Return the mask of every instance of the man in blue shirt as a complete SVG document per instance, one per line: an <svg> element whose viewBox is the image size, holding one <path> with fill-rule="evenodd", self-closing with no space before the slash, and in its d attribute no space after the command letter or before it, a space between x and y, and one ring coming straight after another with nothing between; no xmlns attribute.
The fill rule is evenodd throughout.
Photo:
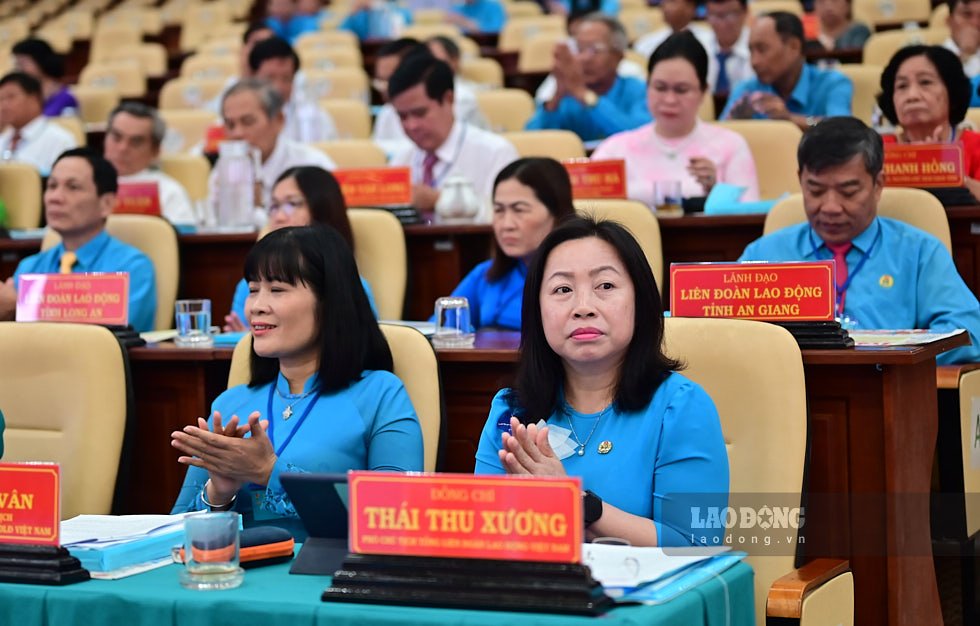
<svg viewBox="0 0 980 626"><path fill-rule="evenodd" d="M738 261L788 262L836 259L837 316L847 327L867 329L927 329L941 332L961 328L968 331L972 344L938 355L937 363L980 362L980 304L958 273L949 253L936 237L897 220L877 216L877 207L884 183L882 141L879 135L855 118L839 117L822 121L804 135L797 152L803 200L808 222L785 228L751 243Z"/></svg>
<svg viewBox="0 0 980 626"><path fill-rule="evenodd" d="M574 37L569 44L561 43L555 45L553 75L556 81L556 90L551 99L538 105L535 113L525 126L528 130L563 129L575 132L584 141L600 140L619 132L631 130L650 122L651 118L646 105L646 86L642 80L617 75L617 67L629 42L623 26L615 19L599 13L593 13L582 18L576 25Z"/></svg>
<svg viewBox="0 0 980 626"><path fill-rule="evenodd" d="M447 21L455 24L466 33L499 33L505 22L507 17L504 9L498 0L464 0L455 6L447 16Z"/></svg>
<svg viewBox="0 0 980 626"><path fill-rule="evenodd" d="M350 12L339 26L340 29L352 32L362 41L370 39L391 39L397 36L402 27L412 23L412 16L409 11L399 6L392 0L386 0L375 7L371 0L357 0L350 6Z"/></svg>
<svg viewBox="0 0 980 626"><path fill-rule="evenodd" d="M76 148L62 153L57 159L47 180L44 194L45 216L48 226L62 237L62 241L53 247L24 259L19 263L14 276L0 286L0 319L13 320L16 309L16 283L20 275L38 273L100 272L129 272L129 322L139 332L153 330L156 310L156 289L154 268L148 257L138 250L111 237L105 230L106 221L116 203L117 175L115 168L101 156L87 148Z"/></svg>
<svg viewBox="0 0 980 626"><path fill-rule="evenodd" d="M849 78L834 70L823 70L806 63L804 53L804 32L800 18L788 12L773 12L758 18L750 31L749 44L752 68L757 76L738 83L732 90L720 119L778 119L791 121L804 130L824 117L850 116L853 86Z"/></svg>

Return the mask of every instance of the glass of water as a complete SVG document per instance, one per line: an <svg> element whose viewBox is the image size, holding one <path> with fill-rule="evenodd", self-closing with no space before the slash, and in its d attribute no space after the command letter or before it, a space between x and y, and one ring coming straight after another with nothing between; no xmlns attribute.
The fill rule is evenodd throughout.
<svg viewBox="0 0 980 626"><path fill-rule="evenodd" d="M181 585L186 588L200 590L214 590L235 588L242 584L244 571L239 565L239 514L235 512L218 512L189 516L185 521L184 558L184 568L179 575Z"/></svg>
<svg viewBox="0 0 980 626"><path fill-rule="evenodd" d="M177 300L175 306L175 320L178 333L174 343L181 347L211 347L213 343L213 338L210 333L211 321L211 301L207 299L193 299L189 300Z"/></svg>
<svg viewBox="0 0 980 626"><path fill-rule="evenodd" d="M437 299L435 306L436 329L432 339L433 346L440 348L458 348L471 347L474 343L476 337L471 324L469 304L467 298L459 296L451 296Z"/></svg>

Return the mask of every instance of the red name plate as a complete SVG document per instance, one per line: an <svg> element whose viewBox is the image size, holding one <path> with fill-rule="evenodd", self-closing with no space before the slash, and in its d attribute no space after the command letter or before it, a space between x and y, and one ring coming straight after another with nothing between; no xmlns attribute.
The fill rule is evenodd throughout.
<svg viewBox="0 0 980 626"><path fill-rule="evenodd" d="M453 474L412 475L357 471L349 474L350 550L356 553L560 562L580 562L583 536L581 481L577 478L531 478Z"/></svg>
<svg viewBox="0 0 980 626"><path fill-rule="evenodd" d="M412 195L411 174L409 167L393 167L391 168L349 169L334 170L333 174L338 181L347 206L351 207L358 206L404 205L411 204Z"/></svg>
<svg viewBox="0 0 980 626"><path fill-rule="evenodd" d="M58 545L60 524L60 470L57 464L11 463L0 463L0 543Z"/></svg>
<svg viewBox="0 0 980 626"><path fill-rule="evenodd" d="M671 264L670 315L677 317L714 317L762 320L784 320L813 321L834 319L835 300L834 267L833 261L801 263L717 263Z"/></svg>
<svg viewBox="0 0 980 626"><path fill-rule="evenodd" d="M607 160L593 161L586 159L574 159L562 162L569 174L571 181L574 199L623 199L627 197L626 190L625 160Z"/></svg>
<svg viewBox="0 0 980 626"><path fill-rule="evenodd" d="M885 182L886 186L915 187L958 187L963 186L964 177L962 147L957 144L885 144L884 164Z"/></svg>
<svg viewBox="0 0 980 626"><path fill-rule="evenodd" d="M223 125L219 123L214 123L205 130L205 142L204 152L208 154L217 154L219 151L219 144L225 140L225 129Z"/></svg>
<svg viewBox="0 0 980 626"><path fill-rule="evenodd" d="M16 321L26 321L88 323L115 326L124 326L128 323L129 273L77 273L73 274L25 274L20 277L17 295Z"/></svg>
<svg viewBox="0 0 980 626"><path fill-rule="evenodd" d="M119 183L117 194L117 201L114 211L115 213L138 214L160 216L161 210L159 196L159 188L156 182L150 181L148 182L141 182Z"/></svg>

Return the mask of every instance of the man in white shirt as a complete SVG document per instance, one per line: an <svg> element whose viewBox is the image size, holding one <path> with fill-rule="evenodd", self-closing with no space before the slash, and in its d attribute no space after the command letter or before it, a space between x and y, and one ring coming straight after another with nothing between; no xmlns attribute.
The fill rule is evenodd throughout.
<svg viewBox="0 0 980 626"><path fill-rule="evenodd" d="M253 77L270 83L285 101L283 110L285 121L283 132L286 138L303 143L310 143L337 139L337 132L331 117L303 93L295 89L294 78L300 67L300 59L290 44L280 37L274 37L258 42L249 55L249 65Z"/></svg>
<svg viewBox="0 0 980 626"><path fill-rule="evenodd" d="M951 36L944 42L943 46L956 54L963 63L964 73L971 78L980 75L980 0L949 0L950 11L947 22Z"/></svg>
<svg viewBox="0 0 980 626"><path fill-rule="evenodd" d="M191 225L198 223L197 216L187 192L180 183L157 168L155 164L159 156L161 143L166 133L166 125L155 109L142 103L126 100L110 112L104 144L104 156L117 170L119 184L153 182L157 184L161 215L174 224Z"/></svg>
<svg viewBox="0 0 980 626"><path fill-rule="evenodd" d="M291 167L305 165L318 166L331 171L337 167L328 156L316 149L299 143L280 135L284 124L282 96L266 82L254 78L241 81L227 91L222 102L222 116L227 140L245 141L258 150L259 164L258 178L262 188L261 198L264 206L268 207L274 182L282 172ZM209 206L215 207L217 176L220 159L212 170L209 182Z"/></svg>
<svg viewBox="0 0 980 626"><path fill-rule="evenodd" d="M665 41L667 37L674 33L689 30L701 40L706 33L706 29L691 24L696 16L697 0L663 0L660 4L666 26L662 28L645 34L637 39L633 45L633 49L648 60L651 55L658 46Z"/></svg>
<svg viewBox="0 0 980 626"><path fill-rule="evenodd" d="M478 198L487 207L495 178L502 168L519 157L516 149L504 138L457 119L454 113L453 73L448 64L429 55L420 53L406 57L391 76L388 87L390 101L413 145L397 153L390 161L390 165L411 167L413 183L413 206L421 210L432 210L438 200L443 183L450 177L463 176L471 182Z"/></svg>
<svg viewBox="0 0 980 626"><path fill-rule="evenodd" d="M733 86L744 80L754 77L749 48L749 29L746 25L747 11L747 0L708 0L706 6L707 20L712 29L699 39L705 47L709 59L708 74L708 83L712 93L727 94Z"/></svg>
<svg viewBox="0 0 980 626"><path fill-rule="evenodd" d="M48 175L55 160L62 152L78 146L74 136L42 114L43 106L43 94L40 82L24 72L11 72L0 79L0 118L7 127L0 135L0 159L24 162L36 168L43 177Z"/></svg>

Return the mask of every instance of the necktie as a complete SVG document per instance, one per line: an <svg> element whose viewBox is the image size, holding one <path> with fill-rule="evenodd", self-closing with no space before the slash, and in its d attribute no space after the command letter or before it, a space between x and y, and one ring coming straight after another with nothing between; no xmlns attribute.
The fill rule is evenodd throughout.
<svg viewBox="0 0 980 626"><path fill-rule="evenodd" d="M62 254L60 261L60 274L68 274L72 273L72 269L77 260L77 256L75 252L67 251Z"/></svg>
<svg viewBox="0 0 980 626"><path fill-rule="evenodd" d="M715 93L728 93L730 89L729 77L727 75L727 69L726 64L727 60L731 55L731 51L720 51L715 54L719 65L715 89L714 88Z"/></svg>
<svg viewBox="0 0 980 626"><path fill-rule="evenodd" d="M848 277L848 268L846 258L847 253L853 247L851 242L840 244L826 244L827 248L832 252L836 268L836 273L835 280L838 292L838 314L841 315L844 309L844 302L846 294L846 285Z"/></svg>
<svg viewBox="0 0 980 626"><path fill-rule="evenodd" d="M427 152L423 161L423 173L422 180L423 184L429 187L435 187L434 176L434 166L439 160L436 154L432 152Z"/></svg>

